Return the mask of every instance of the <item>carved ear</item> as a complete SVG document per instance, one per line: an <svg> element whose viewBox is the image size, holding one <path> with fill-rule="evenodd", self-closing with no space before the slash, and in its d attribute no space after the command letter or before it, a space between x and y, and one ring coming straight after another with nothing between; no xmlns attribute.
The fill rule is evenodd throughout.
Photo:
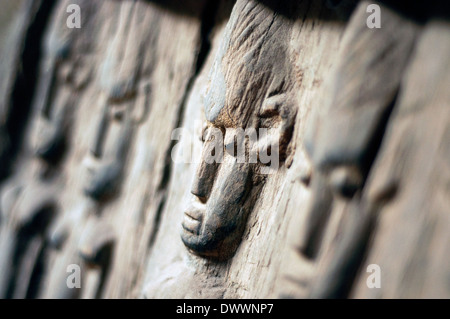
<svg viewBox="0 0 450 319"><path fill-rule="evenodd" d="M82 236L79 245L79 254L88 265L102 266L105 261L105 259L108 255L115 241L115 233L113 229L110 225L98 220L89 223Z"/></svg>
<svg viewBox="0 0 450 319"><path fill-rule="evenodd" d="M258 154L267 154L267 150L272 146L277 146L282 161L285 160L288 146L292 136L293 127L295 123L296 109L287 93L282 93L270 96L264 100L260 110L260 114L263 124L266 120L268 122L263 125L272 129L268 129L268 134L259 135L257 146ZM276 151L276 149L271 149L271 151Z"/></svg>

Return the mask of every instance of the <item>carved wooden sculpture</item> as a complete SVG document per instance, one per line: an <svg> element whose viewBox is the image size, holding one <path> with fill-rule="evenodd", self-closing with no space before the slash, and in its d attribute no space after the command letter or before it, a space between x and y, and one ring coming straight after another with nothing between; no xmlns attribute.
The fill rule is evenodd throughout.
<svg viewBox="0 0 450 319"><path fill-rule="evenodd" d="M136 130L147 118L149 111L150 84L148 82L148 73L151 68L152 60L148 61L144 60L144 51L153 31L149 26L152 22L152 11L141 2L133 4L123 4L116 34L108 49L108 54L101 71L101 82L104 93L104 100L105 106L97 126L97 131L89 154L99 161L92 167L88 166L89 174L84 190L84 194L97 201L101 202L118 193L123 178L122 174L126 163L128 151ZM95 265L100 267L97 291L94 297L100 297L105 284L111 266L113 249L117 244L117 235L115 230L101 215L107 213L99 211L96 216L92 216L82 237L79 249L79 253L87 265ZM118 123L120 127L115 136L111 135L111 131ZM108 145L108 137L113 139ZM145 96L138 100L137 95ZM142 16L151 18L144 20ZM133 44L128 43L133 38ZM143 100L143 105L137 102Z"/></svg>
<svg viewBox="0 0 450 319"><path fill-rule="evenodd" d="M401 173L395 169L383 174L372 165L379 154L380 144L389 143L392 136L385 134L386 127L393 125L392 121L399 126L402 109L425 102L420 100L412 102L411 97L415 95L410 90L407 75L416 65L410 63L421 27L408 16L404 16L390 7L380 4L383 14L383 27L375 32L366 27L366 8L369 3L362 1L354 12L343 40L343 48L333 81L330 103L319 115L306 141L306 147L311 157L314 169L312 177L312 196L309 212L309 218L303 227L300 249L308 258L316 258L321 252L320 267L311 286L310 296L314 298L324 298L345 297L349 295L370 243L380 213L397 195L399 187L404 187L399 181ZM335 202L344 200L347 204L338 230L327 228L330 214L336 214L339 209ZM325 231L339 233L341 237L332 247L322 247L321 242ZM389 157L394 162L399 160L409 162L405 153L393 151ZM417 46L423 51L422 41L432 40L433 36L427 30ZM405 151L403 143L398 143L398 150ZM436 31L435 40L444 35ZM396 248L400 254L403 249L398 245ZM440 90L436 90L436 98L439 99ZM382 183L380 176L388 176ZM426 59L424 55L419 58L425 63ZM439 71L433 74L439 78ZM434 109L440 109L439 102Z"/></svg>
<svg viewBox="0 0 450 319"><path fill-rule="evenodd" d="M7 295L11 294L16 298L23 298L27 296L33 272L46 247L45 237L47 229L52 219L59 209L58 196L58 175L54 173L59 167L68 138L71 116L75 97L83 87L90 73L82 68L82 56L73 56L73 52L87 50L87 44L81 41L79 33L66 28L66 18L65 11L68 2L63 1L57 10L52 27L45 44L45 57L41 72L42 80L37 92L34 109L35 113L33 130L29 136L28 147L33 153L29 167L31 171L31 181L26 185L21 185L21 176L12 182L2 194L2 211L8 218L10 225L9 230L16 239L4 240L10 242L13 255L5 259L14 260L14 274L10 274L10 280L17 281L10 286L17 286L14 292L9 291ZM86 10L85 20L89 21L89 10ZM10 273L5 270L5 275Z"/></svg>
<svg viewBox="0 0 450 319"><path fill-rule="evenodd" d="M310 126L310 130L305 142L306 147L315 168L312 178L312 198L310 218L305 225L304 239L300 245L301 249L306 255L314 257L319 249L320 235L326 225L326 221L330 212L333 193L344 198L351 198L363 185L369 169L368 164L372 159L377 146L379 133L384 127L399 88L401 78L414 42L416 33L413 25L390 11L387 7L382 9L386 20L385 29L374 32L366 26L366 11L367 3L362 2L354 12L343 41L343 48L340 61L334 77L329 81L333 81L329 105L319 111L318 120ZM386 37L395 29L395 37Z"/></svg>
<svg viewBox="0 0 450 319"><path fill-rule="evenodd" d="M383 5L383 28L374 32L366 26L366 10L368 3L362 1L354 12L343 40L343 48L333 81L329 105L322 111L314 128L315 133L311 133L306 140L306 147L312 159L314 170L312 180L312 201L310 205L310 217L304 225L304 235L299 247L305 255L314 258L318 255L329 217L333 210L333 197L345 198L349 201L354 197L359 198L372 162L378 148L379 140L391 111L400 86L400 82L416 37L416 27L406 19L401 17ZM336 297L348 294L349 274L356 271L364 242L368 237L371 220L350 206L347 220L348 226L344 231L353 233L354 247L344 255L336 254L333 262L339 269L338 273L319 279L322 283L315 283L310 296L317 298Z"/></svg>
<svg viewBox="0 0 450 319"><path fill-rule="evenodd" d="M166 0L100 1L78 0L17 0L25 5L9 42L5 42L4 11L12 6L4 4L0 13L0 181L0 297L89 298L220 298L439 297L449 296L448 282L450 262L447 256L449 244L449 105L450 9L443 1L418 2L338 0ZM380 265L382 285L374 290L367 285L367 265ZM201 157L200 163L174 161L174 144L178 150L190 149ZM67 26L69 4L81 6L81 29ZM372 3L381 9L381 28L371 29L367 23ZM69 282L72 269L80 269L81 286L73 289ZM185 130L177 143L173 140L175 129ZM196 128L199 119L206 120L202 130Z"/></svg>
<svg viewBox="0 0 450 319"><path fill-rule="evenodd" d="M355 278L355 286L351 296L364 298L445 298L449 292L448 283L442 278L448 278L450 267L445 252L450 244L448 233L448 216L450 200L449 176L450 166L449 159L450 98L449 94L450 80L448 71L450 66L450 29L447 21L450 10L442 2L443 7L437 6L436 11L427 21L418 37L415 48L402 81L402 88L387 127L384 139L365 188L360 209L366 209L368 214L375 216L376 226L372 231L372 240L367 251L366 264L376 260L387 277L380 289L374 290L364 289L364 282L359 276ZM430 56L429 48L434 48L436 55ZM402 227L386 227L386 225L401 225Z"/></svg>
<svg viewBox="0 0 450 319"><path fill-rule="evenodd" d="M51 228L51 234L49 239L54 251L51 257L54 261L48 273L51 274L48 279L47 286L40 297L64 299L73 298L84 298L89 299L101 297L104 290L104 286L107 282L112 254L115 240L115 232L107 221L97 217L98 207L95 203L89 201L85 201L72 211L66 213L66 217L60 221ZM81 286L76 289L67 285L67 268L72 265L80 267L81 275Z"/></svg>
<svg viewBox="0 0 450 319"><path fill-rule="evenodd" d="M143 7L139 3L134 5L130 4L123 4L117 32L107 51L108 55L102 67L100 79L104 95L104 109L97 123L97 131L92 141L89 158L86 162L90 175L85 185L84 191L86 195L96 200L100 200L112 195L117 191L126 159L127 149L130 144L133 133L133 128L139 125L146 119L150 86L143 81L139 81L143 66L142 58L145 42L150 31L143 28L148 21L140 20L138 9ZM146 98L143 106L135 104L137 94L144 94ZM111 136L112 126L119 126L117 136ZM132 37L137 37L138 42L133 38L133 44L128 44ZM107 144L109 137L115 139Z"/></svg>
<svg viewBox="0 0 450 319"><path fill-rule="evenodd" d="M117 30L106 52L107 56L101 67L100 76L101 102L104 106L94 124L96 133L91 140L91 146L83 164L87 171L86 179L83 188L84 199L79 212L67 212L67 216L61 219L51 236L55 248L61 249L61 245L65 244L55 271L62 274L70 263L83 265L83 274L91 279L83 283L83 288L74 295L74 291L68 287L62 275L56 280L52 280L46 297L69 298L79 297L88 298L101 298L108 276L113 250L117 237L113 226L109 224L107 213L103 210L105 205L120 193L120 183L124 181L122 174L126 163L128 150L135 130L146 118L148 113L149 84L140 78L144 72L142 54L151 29L142 24L149 22L141 17L142 3L127 3L119 4L121 10ZM138 43L124 47L131 35L137 36ZM142 100L135 98L139 94L146 97ZM140 105L136 101L142 101L144 105Z"/></svg>
<svg viewBox="0 0 450 319"><path fill-rule="evenodd" d="M249 164L250 153L256 150L260 152L272 142L279 143L279 156L282 162L286 157L296 113L290 99L292 76L289 65L289 50L286 44L290 29L287 19L266 8L256 1L238 1L233 12L210 74L210 82L204 101L204 107L207 123L203 153L191 191L197 198L192 207L187 208L183 222L182 239L187 248L198 255L219 259L226 259L232 256L240 243L248 215L262 185L261 162ZM253 145L236 134L236 130L229 129L245 129L276 128L277 132L269 143L260 134L258 143ZM222 163L208 163L207 157L211 155L213 143L221 143L216 136L213 140L214 130L225 132L224 141L225 149ZM245 162L239 162L236 149L246 148L247 158ZM277 7L275 3L270 4Z"/></svg>

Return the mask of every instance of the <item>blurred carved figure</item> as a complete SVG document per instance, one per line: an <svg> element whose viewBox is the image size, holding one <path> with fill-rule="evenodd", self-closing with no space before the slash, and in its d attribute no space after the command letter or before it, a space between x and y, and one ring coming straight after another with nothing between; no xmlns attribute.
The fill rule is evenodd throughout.
<svg viewBox="0 0 450 319"><path fill-rule="evenodd" d="M106 56L100 67L101 101L102 108L97 120L93 122L95 126L95 133L90 141L89 152L82 163L86 171L83 187L83 196L80 205L70 211L53 226L51 237L51 241L57 249L62 250L55 268L58 275L52 277L45 297L55 298L100 298L107 282L113 251L116 241L116 232L110 221L111 217L104 210L104 206L113 201L115 196L120 195L120 186L123 181L123 171L126 164L127 156L136 128L145 121L148 113L150 86L143 77L148 75L148 66L142 57L151 30L147 24L153 20L142 19L141 14L147 14L143 3L126 2L117 4L120 8L118 19L114 19L104 26L115 33L105 52ZM79 264L86 279L82 279L82 289L72 289L66 285L66 269L69 264ZM126 43L130 37L136 37L133 43ZM117 29L113 24L118 21Z"/></svg>
<svg viewBox="0 0 450 319"><path fill-rule="evenodd" d="M362 0L353 14L342 41L342 48L334 75L329 80L330 93L326 100L325 107L318 111L305 140L306 149L310 157L313 169L311 180L311 199L305 222L301 227L299 249L305 257L317 263L318 267L310 287L310 298L342 298L350 295L365 255L369 253L370 240L375 233L377 239L384 237L375 230L382 211L389 205L397 205L407 198L421 207L420 199L408 187L408 177L404 167L417 165L420 160L410 146L427 145L426 138L432 143L441 141L445 133L436 131L422 135L422 141L411 145L410 140L414 138L414 127L423 116L418 110L422 107L425 111L430 100L443 101L441 83L448 83L448 77L442 76L423 48L438 47L441 52L448 52L448 41L444 41L445 29L442 25L428 22L423 29L421 23L432 20L446 11L421 10L415 11L409 8L392 8L389 4L379 3L382 11L382 28L373 31L366 26L366 8L370 3ZM404 254L404 243L393 240L391 244L397 243L397 254ZM341 213L339 225L331 226L329 220ZM433 113L441 111L446 103L436 102ZM416 190L425 185L425 175L415 180L424 182L416 184ZM386 263L381 267L386 271L400 268ZM398 289L396 295L402 295L402 284L395 288L390 285L385 294L391 289ZM416 171L426 170L427 164L422 160L422 167L416 166ZM445 64L446 58L433 59ZM429 205L438 200L430 196ZM390 147L389 156L385 152L385 147ZM408 209L409 214L416 214L414 209ZM398 214L403 210L401 206L397 206ZM417 268L417 274L427 270ZM440 120L428 121L437 125ZM330 243L330 238L339 238L334 242ZM401 221L395 228L401 229ZM323 242L327 234L329 242ZM403 260L399 258L397 262L402 265ZM428 82L420 81L424 76ZM397 131L398 136L393 135L392 131ZM434 73L429 77L431 68ZM421 233L417 227L417 234Z"/></svg>
<svg viewBox="0 0 450 319"><path fill-rule="evenodd" d="M47 245L46 233L50 224L59 210L58 195L63 183L59 171L69 138L71 120L77 94L83 89L89 78L89 69L83 68L84 56L73 54L87 49L87 45L80 37L80 31L66 28L66 18L65 9L68 2L62 1L56 11L52 25L44 44L44 55L40 82L35 99L32 127L27 135L26 152L30 159L27 168L13 177L2 193L1 212L9 224L4 233L9 233L9 239L5 238L2 242L10 246L3 250L4 257L0 259L3 266L9 263L2 272L6 279L0 280L2 293L7 297L22 298L36 294L41 280L38 268L44 262ZM86 10L85 19L87 22L90 11Z"/></svg>
<svg viewBox="0 0 450 319"><path fill-rule="evenodd" d="M0 12L0 240L0 297L65 299L122 298L445 298L450 296L448 247L450 243L450 2L439 0L420 1L362 0L148 0L99 1L86 0L4 0ZM250 310L265 312L261 306Z"/></svg>
<svg viewBox="0 0 450 319"><path fill-rule="evenodd" d="M366 26L366 12L367 2L361 2L353 14L343 39L342 48L334 76L330 77L330 93L325 107L317 111L315 121L311 122L309 133L305 139L305 146L312 162L313 172L311 180L312 196L309 217L304 225L305 229L300 245L302 252L309 257L315 257L319 249L322 233L331 210L333 195L351 199L363 186L379 142L378 138L385 126L400 86L400 82L416 37L416 29L414 24L402 18L387 7L383 7L383 28L375 32Z"/></svg>

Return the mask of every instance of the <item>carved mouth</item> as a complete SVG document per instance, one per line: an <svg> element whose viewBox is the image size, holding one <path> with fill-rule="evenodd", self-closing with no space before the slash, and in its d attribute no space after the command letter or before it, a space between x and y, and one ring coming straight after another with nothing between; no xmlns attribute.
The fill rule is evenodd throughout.
<svg viewBox="0 0 450 319"><path fill-rule="evenodd" d="M198 235L200 234L200 230L202 225L203 215L200 211L196 210L192 211L188 211L184 213L184 219L182 223L182 226L184 230L194 235Z"/></svg>
<svg viewBox="0 0 450 319"><path fill-rule="evenodd" d="M202 203L198 196L190 204L189 208L185 211L182 226L181 238L186 247L193 253L200 256L214 259L225 260L231 257L236 250L242 238L242 234L245 228L248 209L244 209L244 202L246 201L249 187L246 186L251 183L249 165L241 166L232 161L226 168L227 175L223 178L219 180L206 203ZM248 202L248 205L252 206L252 202Z"/></svg>
<svg viewBox="0 0 450 319"><path fill-rule="evenodd" d="M224 260L230 257L234 253L236 246L236 225L229 224L227 220L222 220L218 217L219 213L215 209L209 210L203 204L202 207L191 208L184 212L184 216L182 224L181 238L184 244L188 249L192 253L199 256L220 260Z"/></svg>

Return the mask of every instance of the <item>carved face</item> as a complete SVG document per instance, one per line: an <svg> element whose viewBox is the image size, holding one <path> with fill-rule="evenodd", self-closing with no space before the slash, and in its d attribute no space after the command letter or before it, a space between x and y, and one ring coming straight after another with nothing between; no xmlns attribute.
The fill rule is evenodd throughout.
<svg viewBox="0 0 450 319"><path fill-rule="evenodd" d="M99 119L96 124L96 132L93 137L90 153L87 164L88 176L84 186L84 194L96 200L101 200L114 195L120 186L120 182L134 128L144 120L147 115L149 84L144 82L143 77L149 69L150 61L144 61L147 48L146 43L150 38L151 30L147 24L151 19L142 17L144 10L139 3L132 2L122 2L117 28L114 36L105 53L105 58L101 68L100 77L100 85L103 92L103 109ZM132 37L134 42L129 43ZM140 99L143 95L145 99Z"/></svg>
<svg viewBox="0 0 450 319"><path fill-rule="evenodd" d="M45 57L37 92L36 107L40 113L37 119L37 133L35 137L34 146L36 156L50 164L54 164L59 161L64 153L72 120L72 112L76 105L77 97L80 91L84 89L89 82L92 74L92 68L89 64L89 55L92 51L92 39L84 34L85 30L93 30L92 21L95 4L85 0L76 0L77 4L83 7L83 29L67 28L67 8L71 1L64 0L59 3L52 20L51 27L44 40Z"/></svg>
<svg viewBox="0 0 450 319"><path fill-rule="evenodd" d="M97 124L97 131L94 137L90 153L92 161L87 163L88 175L85 182L84 191L86 195L96 200L100 200L114 193L117 189L125 162L132 127L130 110L121 111L119 107L112 107L107 104L103 111Z"/></svg>
<svg viewBox="0 0 450 319"><path fill-rule="evenodd" d="M42 262L40 253L45 246L44 241L45 234L58 209L56 198L57 191L54 186L38 182L33 180L24 187L18 186L12 184L8 185L1 194L0 203L3 222L7 224L2 229L2 240L0 240L0 290L0 297L5 298L25 298L27 291L22 289L29 286L29 282L36 265Z"/></svg>
<svg viewBox="0 0 450 319"><path fill-rule="evenodd" d="M207 139L205 144L201 161L191 189L196 198L191 207L187 209L183 223L182 239L186 246L198 254L218 258L225 258L233 254L242 234L250 207L244 207L253 184L252 177L255 164L243 163L238 163L237 158L226 151L223 152L222 163L207 164L208 153L211 149L209 144L213 144L215 140ZM207 130L214 130L213 126ZM225 138L227 141L228 133Z"/></svg>
<svg viewBox="0 0 450 319"><path fill-rule="evenodd" d="M221 260L229 258L234 254L241 240L245 227L247 218L256 200L264 178L261 173L265 167L262 154L269 154L278 163L284 160L292 132L295 114L290 102L290 93L292 82L287 44L289 33L289 23L269 9L257 2L247 5L243 2L237 2L237 15L232 15L210 74L210 84L207 90L204 103L207 127L203 135L205 141L200 164L197 171L191 191L196 197L191 206L185 211L181 236L183 243L195 254ZM254 133L245 139L240 137L239 130ZM268 129L270 134L264 135L260 129ZM239 150L245 151L243 157L239 158ZM211 157L221 161L212 163ZM272 152L266 152L270 146Z"/></svg>

